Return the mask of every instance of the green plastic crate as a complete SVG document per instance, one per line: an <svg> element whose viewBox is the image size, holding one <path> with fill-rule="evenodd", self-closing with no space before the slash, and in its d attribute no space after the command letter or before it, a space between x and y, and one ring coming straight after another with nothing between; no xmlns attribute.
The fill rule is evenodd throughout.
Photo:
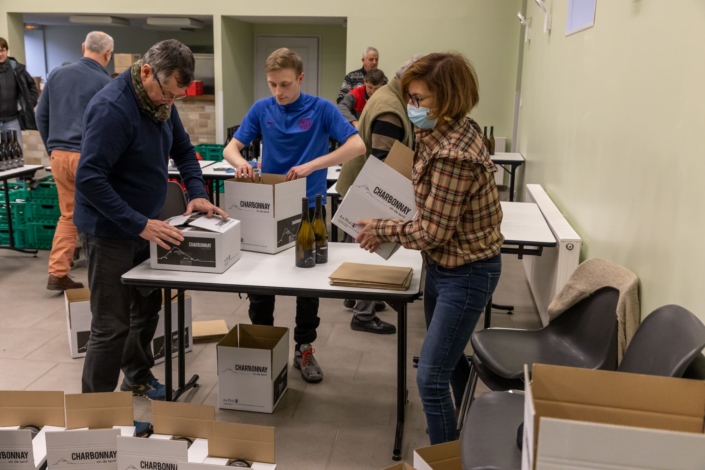
<svg viewBox="0 0 705 470"><path fill-rule="evenodd" d="M203 160L214 161L219 162L223 160L223 154L224 146L217 144L201 144L196 146L195 147L195 151L200 155Z"/></svg>
<svg viewBox="0 0 705 470"><path fill-rule="evenodd" d="M27 204L28 208L26 212L27 221L38 222L48 222L55 223L61 215L60 208L58 201L37 201L33 200Z"/></svg>
<svg viewBox="0 0 705 470"><path fill-rule="evenodd" d="M27 243L29 248L42 249L48 250L52 248L53 239L56 228L56 223L28 222L27 225Z"/></svg>
<svg viewBox="0 0 705 470"><path fill-rule="evenodd" d="M28 204L21 202L11 202L10 205L13 229L17 228L21 229L26 227L27 217L27 212ZM9 229L6 212L6 204L0 204L0 229Z"/></svg>
<svg viewBox="0 0 705 470"><path fill-rule="evenodd" d="M13 231L15 246L17 248L28 248L27 239L27 231L24 229L16 229L15 230L13 226ZM0 229L0 246L9 246L10 244L9 229Z"/></svg>
<svg viewBox="0 0 705 470"><path fill-rule="evenodd" d="M28 191L28 199L32 201L54 201L58 203L58 192L56 183L50 175L39 180L35 187Z"/></svg>
<svg viewBox="0 0 705 470"><path fill-rule="evenodd" d="M8 186L9 188L9 197L11 201L20 200L26 200L28 196L27 195L26 183L22 182L10 182ZM4 184L0 184L0 202L4 202Z"/></svg>

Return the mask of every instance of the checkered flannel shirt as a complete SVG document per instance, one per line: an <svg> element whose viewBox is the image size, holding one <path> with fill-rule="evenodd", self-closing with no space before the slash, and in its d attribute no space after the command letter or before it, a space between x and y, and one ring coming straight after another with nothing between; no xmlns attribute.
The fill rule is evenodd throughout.
<svg viewBox="0 0 705 470"><path fill-rule="evenodd" d="M484 145L479 125L469 117L455 122L447 122L437 130L416 130L417 145L412 178L418 212L413 221L374 219L372 233L383 242L400 242L405 248L422 250L425 262L451 268L493 257L499 253L504 239L500 232L500 226L503 216L494 176L497 170Z"/></svg>

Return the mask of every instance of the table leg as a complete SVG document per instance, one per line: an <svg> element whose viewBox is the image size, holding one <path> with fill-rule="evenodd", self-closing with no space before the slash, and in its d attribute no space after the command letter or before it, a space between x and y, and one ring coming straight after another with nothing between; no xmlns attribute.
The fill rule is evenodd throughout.
<svg viewBox="0 0 705 470"><path fill-rule="evenodd" d="M331 196L331 220L332 222L333 217L337 211L338 201L338 196ZM331 240L333 242L338 242L338 227L331 222Z"/></svg>
<svg viewBox="0 0 705 470"><path fill-rule="evenodd" d="M164 348L165 352L165 375L166 401L173 401L172 374L172 338L171 295L171 289L165 288L163 292L164 306L164 338L165 344Z"/></svg>
<svg viewBox="0 0 705 470"><path fill-rule="evenodd" d="M190 389L199 387L198 381L199 377L196 373L186 384L185 380L186 375L185 366L185 333L184 329L185 325L185 297L184 290L180 289L178 291L178 317L177 321L178 331L177 335L178 339L178 371L179 375L178 382L178 388L175 392L174 397L174 401L176 401L185 393Z"/></svg>
<svg viewBox="0 0 705 470"><path fill-rule="evenodd" d="M408 391L406 385L406 367L407 345L407 303L395 304L391 306L398 312L398 329L397 334L398 338L397 363L397 423L395 437L395 441L392 460L398 461L401 460L405 417L405 411L408 395Z"/></svg>
<svg viewBox="0 0 705 470"><path fill-rule="evenodd" d="M515 179L516 173L518 166L514 165L511 165L512 170L510 174L510 190L509 201L512 202L514 201L515 187Z"/></svg>
<svg viewBox="0 0 705 470"><path fill-rule="evenodd" d="M487 305L485 309L484 329L485 328L486 329L490 328L492 311L493 306L492 302L492 298L490 298L490 300Z"/></svg>

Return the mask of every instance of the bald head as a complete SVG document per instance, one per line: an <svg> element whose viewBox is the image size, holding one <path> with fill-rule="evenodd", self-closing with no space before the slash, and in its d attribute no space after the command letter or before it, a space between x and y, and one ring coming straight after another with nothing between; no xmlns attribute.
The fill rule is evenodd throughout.
<svg viewBox="0 0 705 470"><path fill-rule="evenodd" d="M86 57L97 61L104 67L107 65L111 58L114 47L114 41L112 37L105 33L100 31L93 31L88 34L85 41L82 46L84 57Z"/></svg>

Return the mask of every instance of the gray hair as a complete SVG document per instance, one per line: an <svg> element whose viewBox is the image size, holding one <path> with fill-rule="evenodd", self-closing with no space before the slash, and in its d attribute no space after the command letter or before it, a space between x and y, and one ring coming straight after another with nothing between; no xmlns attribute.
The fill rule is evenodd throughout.
<svg viewBox="0 0 705 470"><path fill-rule="evenodd" d="M379 53L377 49L373 47L369 46L371 47L367 47L363 53L362 56L363 59L366 58L366 55L371 52L379 56Z"/></svg>
<svg viewBox="0 0 705 470"><path fill-rule="evenodd" d="M193 54L189 48L177 40L173 39L169 39L160 42L151 47L144 56L141 63L150 65L150 66L160 81L165 82L176 72L176 77L178 88L184 88L188 86L192 83L194 78L195 60Z"/></svg>
<svg viewBox="0 0 705 470"><path fill-rule="evenodd" d="M94 31L87 34L85 41L85 49L93 53L102 54L114 50L114 41L112 37L105 33L100 31Z"/></svg>
<svg viewBox="0 0 705 470"><path fill-rule="evenodd" d="M395 74L395 78L401 80L401 79L403 75L410 66L418 60L424 56L422 54L418 54L413 56L409 59L397 70Z"/></svg>

